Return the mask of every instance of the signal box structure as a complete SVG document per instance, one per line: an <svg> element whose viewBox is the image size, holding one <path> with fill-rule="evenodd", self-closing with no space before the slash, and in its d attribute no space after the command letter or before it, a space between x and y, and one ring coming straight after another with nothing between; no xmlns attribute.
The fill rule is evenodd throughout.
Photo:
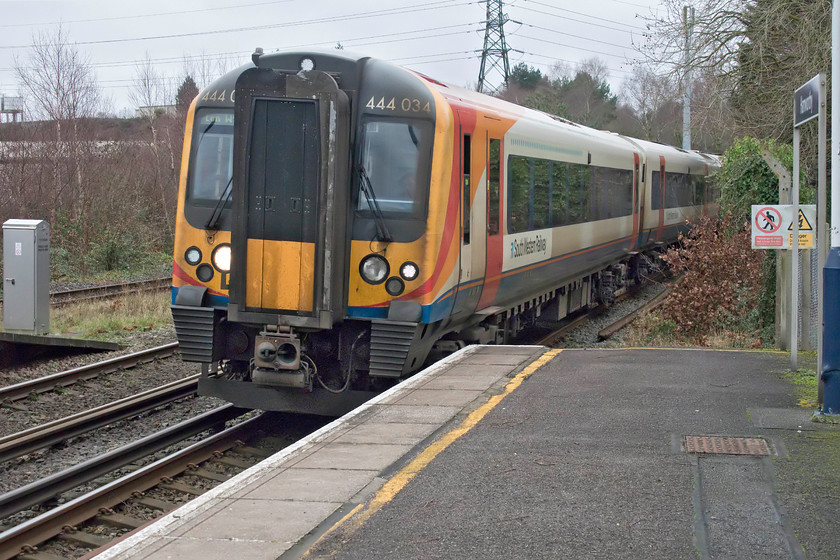
<svg viewBox="0 0 840 560"><path fill-rule="evenodd" d="M10 219L3 224L3 326L6 331L34 334L47 334L49 330L49 262L50 231L48 222L41 220Z"/></svg>

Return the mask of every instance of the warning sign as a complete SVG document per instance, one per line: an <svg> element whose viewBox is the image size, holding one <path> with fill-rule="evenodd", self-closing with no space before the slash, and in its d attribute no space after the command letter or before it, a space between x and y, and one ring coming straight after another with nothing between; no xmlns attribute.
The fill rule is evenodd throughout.
<svg viewBox="0 0 840 560"><path fill-rule="evenodd" d="M755 224L762 233L773 233L779 230L782 224L782 219L781 212L776 207L768 206L760 209L757 213L754 219Z"/></svg>
<svg viewBox="0 0 840 560"><path fill-rule="evenodd" d="M793 245L793 205L752 205L752 249L790 249ZM801 205L799 211L799 249L815 248L816 205Z"/></svg>

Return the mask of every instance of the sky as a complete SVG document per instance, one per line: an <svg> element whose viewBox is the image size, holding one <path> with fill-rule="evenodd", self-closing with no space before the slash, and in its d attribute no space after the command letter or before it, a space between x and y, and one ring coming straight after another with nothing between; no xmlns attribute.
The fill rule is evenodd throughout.
<svg viewBox="0 0 840 560"><path fill-rule="evenodd" d="M54 34L60 24L83 57L91 64L111 113L132 115L136 106L130 93L137 88L138 68L147 60L170 91L177 88L188 71L201 82L248 61L256 46L267 52L314 47L333 48L340 43L347 51L383 58L445 82L473 88L477 84L485 32L486 2L479 0L339 0L240 0L236 6L229 0L148 0L138 3L115 0L0 0L0 93L11 97L20 94L14 68L28 63L33 40L39 33ZM511 68L521 62L547 73L557 62L573 67L580 62L597 56L607 66L612 92L617 92L640 55L633 45L644 43L645 18L660 9L657 0L506 0L503 8L509 19L504 28ZM494 74L489 76L496 86L501 76Z"/></svg>

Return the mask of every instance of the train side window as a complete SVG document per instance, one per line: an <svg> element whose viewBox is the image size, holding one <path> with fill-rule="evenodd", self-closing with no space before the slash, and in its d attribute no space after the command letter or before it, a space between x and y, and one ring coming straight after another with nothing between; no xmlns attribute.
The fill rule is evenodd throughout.
<svg viewBox="0 0 840 560"><path fill-rule="evenodd" d="M562 162L553 162L551 168L551 198L550 202L551 210L551 227L557 227L567 224L569 220L569 165Z"/></svg>
<svg viewBox="0 0 840 560"><path fill-rule="evenodd" d="M500 186L501 164L501 141L498 139L490 139L489 144L487 193L488 205L488 209L487 230L489 235L497 235L500 231L499 223L500 219Z"/></svg>
<svg viewBox="0 0 840 560"><path fill-rule="evenodd" d="M539 159L534 162L532 171L533 179L532 202L531 229L543 229L549 227L550 197L550 162L547 160Z"/></svg>
<svg viewBox="0 0 840 560"><path fill-rule="evenodd" d="M661 188L661 175L660 171L653 171L651 179L651 207L653 210L657 210L661 208L662 193Z"/></svg>
<svg viewBox="0 0 840 560"><path fill-rule="evenodd" d="M508 182L507 229L508 233L518 233L528 230L530 186L532 179L532 170L531 159L519 156L509 156L508 161Z"/></svg>
<svg viewBox="0 0 840 560"><path fill-rule="evenodd" d="M471 189L470 185L471 153L471 135L464 135L462 145L462 167L463 211L463 245L470 245L470 227Z"/></svg>
<svg viewBox="0 0 840 560"><path fill-rule="evenodd" d="M571 164L572 179L570 182L570 224L587 222L590 218L590 213L589 202L592 185L591 178L591 170L587 165L579 164Z"/></svg>

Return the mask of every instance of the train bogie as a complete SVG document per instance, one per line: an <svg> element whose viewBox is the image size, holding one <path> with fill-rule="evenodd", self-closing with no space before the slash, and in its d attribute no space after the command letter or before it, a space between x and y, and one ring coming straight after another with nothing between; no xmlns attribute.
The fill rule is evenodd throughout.
<svg viewBox="0 0 840 560"><path fill-rule="evenodd" d="M718 165L713 158L595 130L445 84L381 61L334 52L254 54L253 64L230 73L201 93L189 113L179 198L172 310L184 358L204 364L200 390L248 407L335 414L349 409L389 384L418 370L430 358L475 343L503 342L538 318L555 320L598 302L606 302L638 279L647 253L674 239L687 220L712 211L701 181Z"/></svg>

